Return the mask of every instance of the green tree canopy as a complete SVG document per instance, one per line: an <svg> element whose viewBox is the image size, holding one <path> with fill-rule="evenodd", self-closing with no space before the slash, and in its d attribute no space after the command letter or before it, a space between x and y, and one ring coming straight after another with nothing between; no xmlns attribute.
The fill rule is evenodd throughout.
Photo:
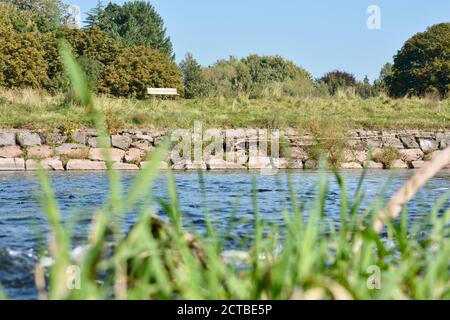
<svg viewBox="0 0 450 320"><path fill-rule="evenodd" d="M64 4L62 0L0 0L1 2L14 5L17 9L26 13L26 14L38 30L43 33L51 31L57 31L61 27L66 25L68 17L67 9L68 5Z"/></svg>
<svg viewBox="0 0 450 320"><path fill-rule="evenodd" d="M99 5L94 10L90 12L86 21L89 27L97 26L102 30L106 32L112 37L121 41L124 46L146 46L157 50L174 60L173 47L170 39L166 34L166 30L163 20L150 3L143 1L127 2L122 6L116 4L110 3L105 7Z"/></svg>
<svg viewBox="0 0 450 320"><path fill-rule="evenodd" d="M430 27L424 32L418 33L408 40L394 58L394 64L392 70L392 74L388 79L390 94L395 97L401 97L409 94L421 96L428 93L435 94L439 94L442 98L448 94L450 87L450 23L442 23Z"/></svg>
<svg viewBox="0 0 450 320"><path fill-rule="evenodd" d="M180 68L184 84L184 93L186 98L190 99L202 97L208 94L208 84L205 77L201 66L195 59L191 53L186 53L184 60L180 64Z"/></svg>
<svg viewBox="0 0 450 320"><path fill-rule="evenodd" d="M326 73L322 78L318 79L319 84L321 82L327 85L330 94L333 95L341 88L351 87L355 87L357 83L355 76L353 74L343 71L336 70Z"/></svg>
<svg viewBox="0 0 450 320"><path fill-rule="evenodd" d="M147 87L157 87L155 88L168 87L177 88L179 93L183 94L183 85L180 72L178 66L165 55L151 48L141 46L137 46L123 49L113 63L109 65L105 68L104 76L100 83L100 87L105 93L121 97L125 97L146 98Z"/></svg>

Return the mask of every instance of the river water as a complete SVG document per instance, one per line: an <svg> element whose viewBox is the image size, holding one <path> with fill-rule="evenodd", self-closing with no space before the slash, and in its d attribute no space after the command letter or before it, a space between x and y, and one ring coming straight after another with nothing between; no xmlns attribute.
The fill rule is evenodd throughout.
<svg viewBox="0 0 450 320"><path fill-rule="evenodd" d="M33 270L39 248L36 234L45 233L47 225L46 220L37 200L41 194L39 181L37 175L32 173L0 173L0 285L9 298L18 299L35 299L36 295L33 280ZM204 174L206 202L211 220L219 230L229 223L231 213L236 212L234 225L231 238L242 239L251 235L253 214L252 195L253 179L256 179L258 202L261 217L266 221L283 227L283 219L281 209L289 203L288 177L290 177L298 200L308 208L315 196L318 177L318 172L298 171L294 172L282 172L275 176L265 176L247 172L225 173L208 173ZM101 206L107 194L108 182L105 172L91 172L69 173L49 173L62 215L66 221L76 221L75 235L81 239L86 236L92 213ZM176 173L175 176L180 205L186 225L192 226L199 232L204 231L204 215L198 173ZM368 171L363 183L363 189L366 195L364 206L368 206L380 195L388 196L401 187L415 171L409 170L387 171ZM410 220L427 214L431 206L450 190L450 169L440 173L430 181L408 205ZM327 217L338 224L340 215L339 210L340 190L333 173L326 173L326 177L329 182L329 190L326 202ZM358 185L362 171L343 171L350 197L354 193ZM165 177L161 177L155 182L154 195L165 199L167 186ZM121 173L125 192L132 182L137 173ZM124 225L129 228L135 220L137 214L131 211L125 218ZM442 210L450 207L450 200L447 199ZM156 206L157 213L164 215L161 209Z"/></svg>

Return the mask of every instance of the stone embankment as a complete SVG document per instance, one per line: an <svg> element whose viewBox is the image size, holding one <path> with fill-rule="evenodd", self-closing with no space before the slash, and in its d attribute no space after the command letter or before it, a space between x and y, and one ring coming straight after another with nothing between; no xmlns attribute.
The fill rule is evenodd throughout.
<svg viewBox="0 0 450 320"><path fill-rule="evenodd" d="M53 132L42 132L14 129L0 129L0 171L35 171L41 166L48 171L106 170L105 153L99 146L98 137L94 129L77 130L71 133L64 133L57 130ZM342 169L362 169L364 165L372 169L395 168L419 168L434 157L443 149L450 145L450 131L426 131L414 130L380 131L356 130L347 133L339 145L340 153L338 164ZM298 133L291 128L281 133L280 145L283 145L279 157L275 158L251 152L252 141L260 141L256 135L233 139L230 144L223 143L222 153L215 151L205 159L194 161L190 158L180 158L179 151L172 151L165 162L161 163L161 170L171 167L175 170L240 170L273 168L282 169L313 169L317 167L317 162L311 151L321 141L312 135ZM152 151L167 137L172 137L168 130L147 129L131 129L120 131L110 137L110 153L116 170L138 170L143 167ZM337 144L334 137L329 138ZM256 143L257 148L261 142Z"/></svg>

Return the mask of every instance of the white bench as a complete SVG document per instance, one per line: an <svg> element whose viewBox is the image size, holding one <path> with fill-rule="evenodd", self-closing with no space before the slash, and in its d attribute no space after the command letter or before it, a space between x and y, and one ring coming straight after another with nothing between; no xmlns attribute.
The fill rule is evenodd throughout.
<svg viewBox="0 0 450 320"><path fill-rule="evenodd" d="M147 92L150 96L154 97L157 96L178 96L178 93L176 88L147 88Z"/></svg>

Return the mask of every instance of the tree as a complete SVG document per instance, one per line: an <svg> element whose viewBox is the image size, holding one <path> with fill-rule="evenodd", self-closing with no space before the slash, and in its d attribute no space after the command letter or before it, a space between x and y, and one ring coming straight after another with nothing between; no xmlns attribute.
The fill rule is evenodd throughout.
<svg viewBox="0 0 450 320"><path fill-rule="evenodd" d="M444 97L448 94L450 87L450 23L441 23L430 27L424 32L416 34L407 41L394 58L394 64L392 69L392 73L387 79L390 94L395 97L399 97L407 95L413 95L422 96L426 94L435 94Z"/></svg>
<svg viewBox="0 0 450 320"><path fill-rule="evenodd" d="M167 87L177 88L182 95L183 93L183 85L180 72L178 66L165 55L156 50L146 47L140 46L126 48L119 53L114 62L106 67L103 78L100 82L100 91L117 97L146 98L147 87L154 87L158 88Z"/></svg>
<svg viewBox="0 0 450 320"><path fill-rule="evenodd" d="M87 22L89 27L96 26L107 33L112 37L121 41L124 46L146 46L157 50L174 60L173 48L170 38L166 34L166 29L164 26L164 21L151 4L144 1L133 1L126 3L122 6L116 4L110 3L104 8L100 5L93 11L89 14Z"/></svg>
<svg viewBox="0 0 450 320"><path fill-rule="evenodd" d="M355 87L357 83L356 79L353 74L347 72L335 70L327 73L321 78L317 81L324 83L328 86L329 91L331 95L334 95L340 88Z"/></svg>
<svg viewBox="0 0 450 320"><path fill-rule="evenodd" d="M18 10L26 12L29 17L33 21L40 32L56 32L61 26L65 26L68 20L69 16L67 12L68 6L60 0L0 0L2 2L14 5Z"/></svg>
<svg viewBox="0 0 450 320"><path fill-rule="evenodd" d="M184 94L187 99L191 99L195 98L204 97L208 92L208 84L203 73L201 65L197 62L191 53L186 53L184 60L180 64L180 68L184 84Z"/></svg>

